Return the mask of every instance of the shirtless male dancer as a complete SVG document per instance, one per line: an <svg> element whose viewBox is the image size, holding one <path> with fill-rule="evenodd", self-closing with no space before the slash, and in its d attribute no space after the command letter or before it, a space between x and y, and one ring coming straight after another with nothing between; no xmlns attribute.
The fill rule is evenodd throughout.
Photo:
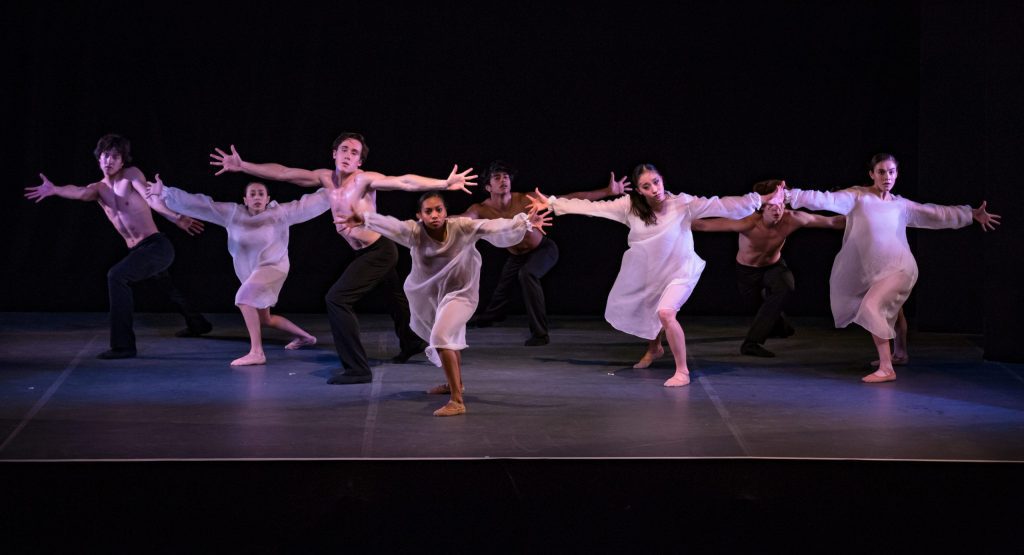
<svg viewBox="0 0 1024 555"><path fill-rule="evenodd" d="M127 165L131 163L130 143L125 137L109 134L100 138L94 152L103 175L102 180L83 187L74 185L56 186L41 172L42 185L26 188L25 198L38 202L50 196L98 203L113 226L125 241L129 249L128 255L110 269L107 276L110 311L110 349L97 355L102 359L122 359L136 356L136 339L133 329L133 296L131 285L147 279L153 280L186 319L187 327L176 334L180 336L196 336L210 331L213 325L193 309L171 281L166 271L173 261L175 253L172 243L154 224L151 208L191 235L203 231L203 223L172 211L156 198L148 198L146 177L137 167Z"/></svg>
<svg viewBox="0 0 1024 555"><path fill-rule="evenodd" d="M391 360L401 364L428 346L410 328L409 306L395 268L398 258L398 251L393 241L363 227L348 228L336 223L336 230L357 253L325 297L327 311L337 353L343 368L328 379L328 384L355 384L372 382L369 362L359 336L359 324L352 306L378 285L385 285L389 295L390 313L402 351ZM458 173L456 166L445 180L414 175L390 176L360 169L369 151L365 138L361 134L344 132L333 142L331 154L336 168L310 170L286 167L275 163L253 163L242 160L233 144L228 154L217 147L210 163L221 168L216 175L226 172L242 172L265 179L287 182L304 187L322 187L327 188L334 220L346 220L353 213L376 212L376 191L381 190L422 191L443 189L468 191L476 175L467 175L473 168Z"/></svg>
<svg viewBox="0 0 1024 555"><path fill-rule="evenodd" d="M506 260L497 285L485 309L477 313L467 325L471 327L487 327L505 318L505 312L512 298L514 283L519 282L532 336L525 341L525 346L541 346L549 343L549 331L545 305L544 292L540 281L558 261L559 251L555 242L537 228L526 233L522 241L508 249L510 255ZM484 175L485 189L490 195L488 199L470 206L461 216L477 219L510 219L520 213L529 213L530 201L524 193L510 191L517 170L502 161L493 161ZM620 195L629 190L624 179L618 181L611 179L606 187L591 191L569 193L564 197L591 200Z"/></svg>
<svg viewBox="0 0 1024 555"><path fill-rule="evenodd" d="M794 276L781 256L781 250L790 234L801 228L845 229L845 216L826 217L801 211L786 209L784 203L767 203L754 214L738 220L718 218L695 220L692 224L693 231L718 232L737 232L739 245L736 257L736 277L740 295L749 307L757 308L755 318L740 348L740 354L763 357L775 357L774 353L761 346L770 337L788 337L795 332L782 311L783 305L795 288ZM761 194L769 193L785 182L778 180L768 180L755 183L753 190Z"/></svg>

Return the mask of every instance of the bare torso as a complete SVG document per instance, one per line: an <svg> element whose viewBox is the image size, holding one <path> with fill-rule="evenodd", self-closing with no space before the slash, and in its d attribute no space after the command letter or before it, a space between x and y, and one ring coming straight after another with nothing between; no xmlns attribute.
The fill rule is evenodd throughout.
<svg viewBox="0 0 1024 555"><path fill-rule="evenodd" d="M376 191L372 189L359 187L356 181L360 172L353 173L346 176L339 176L336 172L325 171L320 176L321 185L327 189L331 207L331 212L335 219L349 217L353 212L362 213L369 211L376 212ZM378 232L367 230L364 226L359 226L345 229L341 224L336 224L336 232L343 237L353 249L359 250L374 244L381 236Z"/></svg>
<svg viewBox="0 0 1024 555"><path fill-rule="evenodd" d="M787 209L780 221L772 226L765 223L761 214L756 213L744 218L745 230L739 232L738 244L739 244L736 260L739 264L754 267L763 267L777 263L781 257L781 251L788 236L800 226Z"/></svg>
<svg viewBox="0 0 1024 555"><path fill-rule="evenodd" d="M478 218L485 219L514 218L517 214L529 212L529 200L524 193L512 192L511 197L507 203L491 198L471 206L467 211ZM537 248L544 236L537 230L533 230L526 233L522 241L507 250L513 254L525 254Z"/></svg>
<svg viewBox="0 0 1024 555"><path fill-rule="evenodd" d="M129 176L138 174L140 179L144 180L137 168L129 168L108 183L103 181L92 184L98 195L97 201L114 228L124 239L128 247L132 248L147 237L158 232L153 218L151 209L141 194L133 187Z"/></svg>

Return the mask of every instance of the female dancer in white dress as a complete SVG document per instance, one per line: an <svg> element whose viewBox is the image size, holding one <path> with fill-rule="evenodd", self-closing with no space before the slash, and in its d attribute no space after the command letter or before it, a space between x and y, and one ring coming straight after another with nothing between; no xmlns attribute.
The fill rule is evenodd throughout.
<svg viewBox="0 0 1024 555"><path fill-rule="evenodd" d="M686 386L690 381L687 364L684 332L676 317L678 311L690 296L706 263L694 251L691 222L696 219L710 217L742 218L754 212L763 204L782 201L782 187L765 196L752 192L743 196L706 198L666 192L661 175L653 165L641 164L634 169L632 176L635 186L628 196L609 201L594 201L546 197L538 190L532 200L534 209L551 208L556 215L577 214L607 218L627 225L630 229L627 239L629 248L623 256L620 270L608 297L605 318L616 329L649 340L646 353L634 367L645 368L664 353L662 337L666 337L675 360L675 374L663 384L668 387Z"/></svg>
<svg viewBox="0 0 1024 555"><path fill-rule="evenodd" d="M231 362L232 366L265 364L266 359L262 343L261 324L282 330L296 337L284 347L290 350L317 343L316 338L286 318L270 313L270 307L275 305L290 268L288 254L289 226L311 219L327 211L331 206L325 189L305 195L298 200L282 204L270 200L266 186L258 182L249 183L245 190L244 205L228 202L216 202L206 195L188 193L173 187L165 187L157 174L156 183L150 183L150 195L160 195L168 206L181 213L222 226L227 230L228 249L233 259L234 268L241 285L236 294L235 303L241 312L250 336L251 347L249 353Z"/></svg>
<svg viewBox="0 0 1024 555"><path fill-rule="evenodd" d="M425 351L429 360L444 369L448 383L433 388L428 392L437 394L450 393L450 399L447 404L434 412L434 416L455 416L466 412L461 375L461 350L467 347L465 339L466 324L477 308L481 257L474 244L481 238L501 248L507 248L520 242L528 231L550 225L551 216L533 210L529 214L521 213L510 219L480 220L460 217L448 218L443 197L437 192L429 192L420 197L417 220L400 221L392 217L370 212L355 214L346 219L338 218L334 222L349 227L361 225L409 248L412 256L412 269L404 284L404 289L409 300L411 316L410 328L430 344Z"/></svg>
<svg viewBox="0 0 1024 555"><path fill-rule="evenodd" d="M999 224L999 216L987 213L985 201L975 210L968 206L945 206L917 203L891 193L898 174L898 162L891 154L875 154L869 164L869 175L873 181L872 186L857 186L835 192L806 191L792 188L785 193L791 207L824 210L847 215L847 220L842 245L833 265L830 280L831 305L836 327L844 327L855 322L870 332L878 353L878 370L861 379L868 383L888 382L896 379L889 341L895 338L897 348L906 356L906 325L904 319L896 326L901 309L918 277L918 269L906 238L906 227L937 229L966 227L975 219L987 231Z"/></svg>

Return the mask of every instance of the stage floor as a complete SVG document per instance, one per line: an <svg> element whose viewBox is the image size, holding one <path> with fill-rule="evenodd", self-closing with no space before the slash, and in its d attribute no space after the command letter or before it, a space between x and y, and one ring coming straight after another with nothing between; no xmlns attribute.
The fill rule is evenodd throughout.
<svg viewBox="0 0 1024 555"><path fill-rule="evenodd" d="M335 386L324 383L338 365L325 315L287 315L319 338L319 345L295 351L284 351L285 336L266 330L267 365L232 369L229 361L247 352L248 340L239 314L211 314L215 330L203 338L175 338L182 320L170 314L140 314L136 321L139 357L105 362L94 357L108 347L107 314L0 313L0 460L163 460L595 458L826 459L948 461L1024 461L1024 365L984 361L978 336L911 332L910 365L898 368L898 381L873 385L860 383L874 351L867 333L857 327L838 331L823 319L795 319L796 335L766 343L778 356L767 360L737 354L747 318L683 317L693 383L680 389L661 386L674 370L668 354L646 371L630 368L643 351L644 342L614 330L600 319L555 317L549 346L524 347L528 333L523 319L514 317L489 329L470 329L463 357L467 415L442 419L430 415L447 397L426 395L425 389L444 381L443 372L418 355L405 365L385 362L399 350L388 319L381 315L361 315L362 336L369 355L377 360L372 384Z"/></svg>

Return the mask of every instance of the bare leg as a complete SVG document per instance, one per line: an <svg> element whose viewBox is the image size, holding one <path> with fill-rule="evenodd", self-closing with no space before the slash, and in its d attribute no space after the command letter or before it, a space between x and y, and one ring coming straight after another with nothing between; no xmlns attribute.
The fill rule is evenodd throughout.
<svg viewBox="0 0 1024 555"><path fill-rule="evenodd" d="M873 334L871 335L879 355L878 363L878 370L862 378L862 381L868 383L878 383L892 381L896 380L896 374L893 368L893 363L890 348L889 339L879 337Z"/></svg>
<svg viewBox="0 0 1024 555"><path fill-rule="evenodd" d="M256 365L265 364L266 360L262 345L262 340L260 322L260 316L257 308L242 304L239 308L243 316L250 337L251 345L250 352L246 355L235 360L230 363L233 366Z"/></svg>
<svg viewBox="0 0 1024 555"><path fill-rule="evenodd" d="M686 361L686 351L684 330L676 319L677 310L667 309L659 309L658 314L663 326L663 332L667 339L674 358L676 367L675 374L663 384L667 387L676 387L688 385L690 381L689 372Z"/></svg>
<svg viewBox="0 0 1024 555"><path fill-rule="evenodd" d="M908 348L908 323L902 307L900 307L895 325L895 337L892 343L893 348L892 353L892 366L898 366L906 365L909 361ZM871 363L872 366L879 366L879 360L876 360Z"/></svg>
<svg viewBox="0 0 1024 555"><path fill-rule="evenodd" d="M451 397L446 405L433 412L434 416L454 416L466 413L463 397L463 386L461 376L461 355L460 351L448 349L437 349L438 354L441 359L443 368L448 382L449 390Z"/></svg>
<svg viewBox="0 0 1024 555"><path fill-rule="evenodd" d="M268 308L258 309L261 324L278 329L295 336L295 339L288 343L284 349L293 350L308 345L314 345L316 342L316 338L283 316L271 314Z"/></svg>
<svg viewBox="0 0 1024 555"><path fill-rule="evenodd" d="M649 341L647 350L640 360L632 367L636 369L642 369L647 368L656 360L664 354L664 350L662 346L662 340L665 335L665 331L663 328L656 338Z"/></svg>

